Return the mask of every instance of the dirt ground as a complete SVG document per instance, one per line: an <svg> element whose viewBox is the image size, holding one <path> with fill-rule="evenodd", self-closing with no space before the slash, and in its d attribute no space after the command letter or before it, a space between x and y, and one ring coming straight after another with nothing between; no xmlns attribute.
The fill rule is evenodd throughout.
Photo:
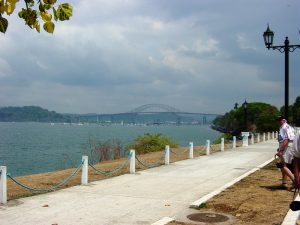
<svg viewBox="0 0 300 225"><path fill-rule="evenodd" d="M277 225L281 224L289 209L289 205L293 198L293 191L283 189L281 186L281 174L276 167L274 161L268 165L247 177L242 180L211 199L200 207L199 209L195 210L195 213L206 212L222 213L231 215L237 220L230 224L239 225L252 225L256 224L263 225ZM168 225L191 225L196 224L191 221L191 223L186 223L178 221L168 223Z"/></svg>

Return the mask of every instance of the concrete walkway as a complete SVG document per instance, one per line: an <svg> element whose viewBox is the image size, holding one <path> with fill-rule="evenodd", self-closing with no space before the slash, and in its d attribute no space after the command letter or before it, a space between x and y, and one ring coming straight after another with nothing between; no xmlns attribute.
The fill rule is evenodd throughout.
<svg viewBox="0 0 300 225"><path fill-rule="evenodd" d="M152 224L164 217L170 217L175 219L193 203L207 195L221 189L231 182L236 181L244 174L251 172L259 166L273 158L278 145L276 139L256 144L216 153L194 159L185 160L173 163L169 165L146 170L133 175L128 174L91 183L86 186L78 186L46 194L11 201L6 205L0 206L0 225L108 225L147 225Z"/></svg>

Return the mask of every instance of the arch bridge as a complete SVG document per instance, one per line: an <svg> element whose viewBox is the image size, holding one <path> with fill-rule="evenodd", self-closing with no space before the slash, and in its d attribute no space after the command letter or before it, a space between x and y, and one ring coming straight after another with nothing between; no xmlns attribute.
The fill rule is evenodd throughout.
<svg viewBox="0 0 300 225"><path fill-rule="evenodd" d="M129 113L135 113L146 112L147 108L148 109L156 108L165 110L167 112L183 112L178 109L174 108L174 107L163 104L147 104L140 106L131 110Z"/></svg>
<svg viewBox="0 0 300 225"><path fill-rule="evenodd" d="M121 123L140 124L138 123L147 124L200 124L207 124L212 122L219 114L199 113L191 113L182 111L174 107L168 105L162 104L146 104L135 108L128 112L123 113L107 114L92 114L84 115L80 116L81 121L94 122L100 123L104 122L111 123ZM158 109L155 111L153 110Z"/></svg>
<svg viewBox="0 0 300 225"><path fill-rule="evenodd" d="M169 115L168 118L175 120L177 124L191 123L200 124L204 124L209 123L217 116L219 115L215 114L201 113L191 113L182 111L174 107L164 104L147 104L140 106L133 109L128 113L136 115L158 114L162 115L165 114L165 116ZM148 109L157 109L161 111L156 111L150 110ZM175 116L176 119L174 119Z"/></svg>

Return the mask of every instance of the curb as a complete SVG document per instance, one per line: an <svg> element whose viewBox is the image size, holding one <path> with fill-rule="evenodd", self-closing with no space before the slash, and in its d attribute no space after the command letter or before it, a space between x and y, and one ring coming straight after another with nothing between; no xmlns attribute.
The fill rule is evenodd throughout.
<svg viewBox="0 0 300 225"><path fill-rule="evenodd" d="M281 225L294 225L298 224L297 221L299 218L299 211L295 211L289 210L283 221ZM300 198L299 193L295 199L295 201L300 201Z"/></svg>
<svg viewBox="0 0 300 225"><path fill-rule="evenodd" d="M163 218L156 222L151 224L152 225L164 225L170 222L174 221L174 219L169 217L163 217Z"/></svg>

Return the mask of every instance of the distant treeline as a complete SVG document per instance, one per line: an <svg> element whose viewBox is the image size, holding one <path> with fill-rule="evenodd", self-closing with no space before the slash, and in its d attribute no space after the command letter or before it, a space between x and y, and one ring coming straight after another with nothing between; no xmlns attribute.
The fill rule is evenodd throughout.
<svg viewBox="0 0 300 225"><path fill-rule="evenodd" d="M3 122L26 122L30 121L39 122L69 122L71 121L71 117L67 115L61 114L54 111L49 111L40 107L36 106L25 106L23 107L4 107L0 108L0 121Z"/></svg>

